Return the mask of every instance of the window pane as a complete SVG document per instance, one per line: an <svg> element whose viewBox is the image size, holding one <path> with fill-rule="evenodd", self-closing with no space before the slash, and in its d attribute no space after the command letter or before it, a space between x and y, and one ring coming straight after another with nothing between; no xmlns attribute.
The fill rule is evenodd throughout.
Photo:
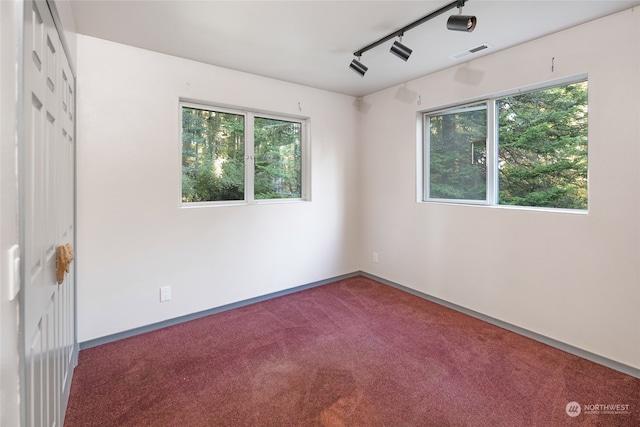
<svg viewBox="0 0 640 427"><path fill-rule="evenodd" d="M588 108L587 81L560 87L556 87L506 98L497 101L499 117L499 157L498 161L499 175L499 204L558 208L587 209L587 116Z"/></svg>
<svg viewBox="0 0 640 427"><path fill-rule="evenodd" d="M302 127L301 123L272 119L256 117L254 123L254 133L255 139L254 144L255 172L254 186L256 199L301 198L302 183L301 164L301 151Z"/></svg>
<svg viewBox="0 0 640 427"><path fill-rule="evenodd" d="M244 200L244 116L240 115L192 108L182 107L182 202L223 201Z"/></svg>
<svg viewBox="0 0 640 427"><path fill-rule="evenodd" d="M486 104L472 106L448 111L441 114L428 116L429 170L428 194L429 198L467 200L486 200L486 135L487 123Z"/></svg>

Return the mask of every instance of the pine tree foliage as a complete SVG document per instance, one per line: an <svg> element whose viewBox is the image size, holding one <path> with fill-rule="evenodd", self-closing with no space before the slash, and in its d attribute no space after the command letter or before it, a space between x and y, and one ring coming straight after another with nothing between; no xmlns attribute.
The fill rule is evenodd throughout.
<svg viewBox="0 0 640 427"><path fill-rule="evenodd" d="M241 115L182 107L182 202L239 200L244 200L244 116Z"/></svg>
<svg viewBox="0 0 640 427"><path fill-rule="evenodd" d="M292 122L274 119L256 117L254 123L255 181L255 199L294 198L301 197L302 184L301 165L301 124L297 122Z"/></svg>
<svg viewBox="0 0 640 427"><path fill-rule="evenodd" d="M245 115L182 107L182 202L189 202L245 200ZM254 145L254 167L253 174L255 199L291 198L300 198L302 189L301 152L302 127L300 123L258 117L254 118L254 135L250 140Z"/></svg>
<svg viewBox="0 0 640 427"><path fill-rule="evenodd" d="M486 159L485 146L487 126L487 120L486 107L482 104L455 110L454 112L431 116L430 121L430 197L435 198L465 200L486 200Z"/></svg>
<svg viewBox="0 0 640 427"><path fill-rule="evenodd" d="M587 82L581 82L505 98L498 101L499 121L499 204L559 208L586 209L588 204L587 185L587 163L588 136L587 127L588 105Z"/></svg>
<svg viewBox="0 0 640 427"><path fill-rule="evenodd" d="M588 205L587 173L588 169L588 86L586 81L516 95L496 100L498 145L497 158L498 204L573 209L586 209ZM429 149L429 198L462 200L487 200L487 111L485 107L493 104L487 102L427 116Z"/></svg>

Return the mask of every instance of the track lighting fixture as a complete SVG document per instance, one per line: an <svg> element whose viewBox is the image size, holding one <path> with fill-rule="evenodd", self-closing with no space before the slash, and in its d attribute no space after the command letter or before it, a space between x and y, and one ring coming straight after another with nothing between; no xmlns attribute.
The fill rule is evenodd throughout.
<svg viewBox="0 0 640 427"><path fill-rule="evenodd" d="M453 15L448 18L447 24L447 28L450 30L470 32L475 28L476 24L476 16L460 15Z"/></svg>
<svg viewBox="0 0 640 427"><path fill-rule="evenodd" d="M470 32L476 27L476 16L461 15L462 8L468 0L455 0L406 26L364 47L353 53L358 58L352 61L349 67L361 76L364 76L368 68L362 64L359 60L362 54L396 37L400 37L400 41L395 41L389 51L405 61L410 57L412 50L401 43L404 33L456 7L460 10L458 15L454 15L449 18L447 24L447 28L451 30Z"/></svg>
<svg viewBox="0 0 640 427"><path fill-rule="evenodd" d="M473 31L476 25L476 16L464 15L460 14L450 16L447 22L447 27L449 30L469 32ZM463 11L460 7L460 13Z"/></svg>
<svg viewBox="0 0 640 427"><path fill-rule="evenodd" d="M399 36L399 41L395 41L391 47L390 52L392 53L401 59L405 61L407 61L410 56L412 52L412 50L401 43L402 39L402 35Z"/></svg>
<svg viewBox="0 0 640 427"><path fill-rule="evenodd" d="M361 58L358 54L357 58L359 59L353 59L350 65L349 66L352 70L361 76L365 76L364 75L368 69L368 67L367 67L358 60Z"/></svg>
<svg viewBox="0 0 640 427"><path fill-rule="evenodd" d="M457 6L459 10L459 14L450 16L447 22L447 27L449 30L470 32L473 31L476 25L476 17L468 15L462 15L462 8L464 5L465 1L458 1Z"/></svg>

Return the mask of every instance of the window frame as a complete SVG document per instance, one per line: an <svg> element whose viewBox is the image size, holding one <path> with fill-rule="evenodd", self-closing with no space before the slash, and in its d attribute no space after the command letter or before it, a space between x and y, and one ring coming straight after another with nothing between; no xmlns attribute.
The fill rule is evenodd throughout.
<svg viewBox="0 0 640 427"><path fill-rule="evenodd" d="M179 194L180 208L228 206L238 206L268 204L305 202L311 200L310 181L310 117L285 114L204 102L180 99L178 111L179 119L179 136L178 140L180 151L179 159L180 163ZM244 117L244 200L229 200L186 202L182 200L183 193L182 188L182 139L183 133L182 120L183 108L190 108L220 113L240 115ZM254 156L255 138L254 128L255 118L261 118L299 123L301 128L300 143L301 167L301 197L290 198L256 199L254 194L255 166Z"/></svg>
<svg viewBox="0 0 640 427"><path fill-rule="evenodd" d="M535 210L557 212L588 213L589 207L589 200L585 209L560 208L503 204L499 204L499 170L498 165L499 145L498 124L497 102L504 98L585 82L589 81L587 73L576 75L497 93L490 96L481 97L432 109L419 111L417 121L418 127L417 131L418 141L417 146L419 151L417 168L418 180L417 203L484 206L508 209ZM486 144L487 156L486 171L487 175L486 188L486 198L482 200L434 198L430 197L430 148L429 141L430 135L428 121L430 116L452 112L482 103L486 104L487 118ZM589 163L587 163L587 195L589 192ZM587 135L587 154L589 145L589 139ZM587 134L590 128L587 123Z"/></svg>
<svg viewBox="0 0 640 427"><path fill-rule="evenodd" d="M430 139L430 126L428 122L430 116L434 116L448 114L455 114L459 112L476 111L483 110L487 111L487 137L485 141L487 148L487 178L489 175L489 167L492 162L489 158L489 130L492 126L489 117L489 110L488 103L481 99L480 101L470 102L436 110L422 113L422 124L424 131L422 132L423 146L424 168L425 172L423 175L422 184L423 190L422 201L445 203L450 203L480 205L486 205L489 198L489 190L488 183L485 183L485 200L475 199L451 199L432 197L430 195L430 168L431 164L430 159L431 152ZM486 104L482 107L479 105Z"/></svg>

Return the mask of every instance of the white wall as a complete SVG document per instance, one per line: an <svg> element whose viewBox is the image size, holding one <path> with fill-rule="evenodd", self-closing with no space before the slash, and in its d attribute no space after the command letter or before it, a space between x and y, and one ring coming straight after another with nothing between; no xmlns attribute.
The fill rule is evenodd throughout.
<svg viewBox="0 0 640 427"><path fill-rule="evenodd" d="M21 29L22 3L17 1L0 1L0 50L2 54L0 58L0 193L0 254L1 258L0 275L0 404L0 425L15 426L20 425L19 398L19 382L18 359L19 352L18 307L18 298L11 298L8 271L10 262L7 256L9 249L18 243L18 228L17 145L17 110L18 78L16 65L18 57L18 42Z"/></svg>
<svg viewBox="0 0 640 427"><path fill-rule="evenodd" d="M77 167L77 263L79 343L180 316L356 271L358 267L357 198L358 153L357 146L357 114L350 97L198 63L85 36L78 36ZM312 202L180 209L181 155L179 97L310 117L312 161ZM159 303L159 287L172 285L173 297L170 302Z"/></svg>
<svg viewBox="0 0 640 427"><path fill-rule="evenodd" d="M74 15L71 6L71 0L47 0L51 4L52 2L63 28L63 35L67 48L67 58L73 71L75 71L77 60L77 35Z"/></svg>
<svg viewBox="0 0 640 427"><path fill-rule="evenodd" d="M640 369L640 98L640 9L630 10L522 45L365 97L362 118L362 180L362 269L370 273L619 362ZM487 207L416 203L416 112L581 73L589 73L589 209L587 215ZM379 252L380 263L372 263L372 251ZM413 101L421 95L422 104ZM552 57L556 66L551 71Z"/></svg>

